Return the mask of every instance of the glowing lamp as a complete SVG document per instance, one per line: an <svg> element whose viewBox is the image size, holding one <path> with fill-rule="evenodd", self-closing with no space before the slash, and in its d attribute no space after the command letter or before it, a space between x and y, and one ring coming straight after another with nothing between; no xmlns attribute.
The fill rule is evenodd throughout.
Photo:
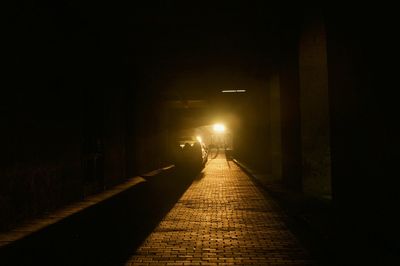
<svg viewBox="0 0 400 266"><path fill-rule="evenodd" d="M224 132L225 130L225 126L223 124L217 123L219 124L214 124L213 129L215 132L220 133Z"/></svg>

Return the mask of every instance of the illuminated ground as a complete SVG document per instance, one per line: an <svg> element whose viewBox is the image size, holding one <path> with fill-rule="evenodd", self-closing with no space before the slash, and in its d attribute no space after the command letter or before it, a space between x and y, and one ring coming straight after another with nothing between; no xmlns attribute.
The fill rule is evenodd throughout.
<svg viewBox="0 0 400 266"><path fill-rule="evenodd" d="M193 183L172 209L125 265L269 265L310 265L311 261L304 250L294 236L284 224L284 215L275 203L262 192L242 170L232 162L228 161L221 155L214 159L210 160L203 172Z"/></svg>

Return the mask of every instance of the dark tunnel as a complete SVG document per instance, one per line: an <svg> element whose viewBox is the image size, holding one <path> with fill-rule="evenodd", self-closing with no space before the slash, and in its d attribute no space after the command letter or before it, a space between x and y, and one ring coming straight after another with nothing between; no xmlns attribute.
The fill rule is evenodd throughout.
<svg viewBox="0 0 400 266"><path fill-rule="evenodd" d="M21 265L17 258L26 256L25 265L48 256L65 264L76 262L88 250L81 263L87 265L99 264L118 265L127 261L170 210L174 211L192 188L207 183L211 175L225 176L230 171L244 171L288 216L287 226L319 265L397 265L400 261L400 223L397 212L399 202L397 160L396 72L397 58L395 12L393 7L363 3L359 5L300 3L295 4L260 1L119 1L113 2L64 0L60 1L22 1L13 3L7 9L7 22L4 37L5 69L1 96L0 223L0 265ZM91 209L83 218L78 215L64 222L45 228L29 237L13 241L7 239L23 225L94 196L103 195L134 177L144 178L138 190L126 191L113 203ZM83 239L82 250L68 254L51 253L51 243L60 241L76 228L89 232ZM187 168L188 162L175 156L181 153L186 142L201 143L203 166L195 171ZM41 243L42 256L25 253L34 243ZM105 227L84 228L100 218ZM94 243L96 234L106 234L104 242ZM129 216L123 207L130 204L136 206ZM158 168L169 172L153 178L153 174ZM258 262L242 260L233 264L250 265ZM222 155L224 166L213 166ZM289 260L278 265L299 265ZM229 264L229 260L213 261L208 262ZM133 232L128 223L141 229ZM109 257L103 260L102 254L109 253Z"/></svg>

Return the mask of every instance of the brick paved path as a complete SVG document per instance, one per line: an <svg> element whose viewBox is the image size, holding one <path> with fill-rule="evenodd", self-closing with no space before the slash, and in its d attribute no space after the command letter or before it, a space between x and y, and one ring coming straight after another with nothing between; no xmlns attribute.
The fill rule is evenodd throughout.
<svg viewBox="0 0 400 266"><path fill-rule="evenodd" d="M264 196L262 192L240 168L232 162L227 162L223 156L219 157L210 161L203 172L203 177L195 181L159 225L129 260L126 265L311 265L305 252L283 222L283 215L272 201Z"/></svg>

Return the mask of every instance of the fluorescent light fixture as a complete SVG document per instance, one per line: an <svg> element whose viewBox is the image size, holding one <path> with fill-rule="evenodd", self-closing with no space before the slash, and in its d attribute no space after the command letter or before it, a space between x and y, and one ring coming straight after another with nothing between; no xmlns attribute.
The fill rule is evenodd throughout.
<svg viewBox="0 0 400 266"><path fill-rule="evenodd" d="M237 90L222 90L223 93L243 93L247 91L243 89L239 89Z"/></svg>

